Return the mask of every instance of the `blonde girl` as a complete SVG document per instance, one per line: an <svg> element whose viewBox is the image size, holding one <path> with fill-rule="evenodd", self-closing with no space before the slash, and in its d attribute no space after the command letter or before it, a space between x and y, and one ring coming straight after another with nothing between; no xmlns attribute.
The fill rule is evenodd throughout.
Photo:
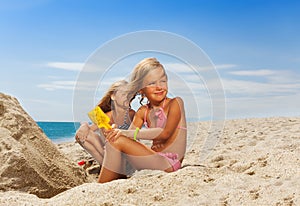
<svg viewBox="0 0 300 206"><path fill-rule="evenodd" d="M144 169L162 170L168 172L176 171L180 168L186 149L186 139L187 135L185 114L183 100L179 97L171 98L167 97L168 90L167 75L163 66L156 58L146 58L136 65L131 76L131 80L129 84L130 88L128 93L130 97L135 96L138 92L143 98L147 98L148 104L140 107L136 113L129 129L130 130L113 129L104 131L107 142L104 158L98 181L101 183L111 181L119 178L121 170L121 158L123 153L132 166L139 170ZM148 147L135 139L143 139L152 141L152 146ZM140 129L144 124L147 129Z"/></svg>
<svg viewBox="0 0 300 206"><path fill-rule="evenodd" d="M124 130L128 129L135 113L135 111L130 108L130 101L127 100L126 86L128 86L128 81L122 80L114 83L110 86L108 90L102 98L98 104L98 105L102 110L105 113L110 117L110 125L115 124L117 128L124 129ZM104 139L98 131L98 127L94 124L89 125L88 123L84 122L76 132L75 138L78 143L94 157L99 164L102 164L103 160L104 150Z"/></svg>

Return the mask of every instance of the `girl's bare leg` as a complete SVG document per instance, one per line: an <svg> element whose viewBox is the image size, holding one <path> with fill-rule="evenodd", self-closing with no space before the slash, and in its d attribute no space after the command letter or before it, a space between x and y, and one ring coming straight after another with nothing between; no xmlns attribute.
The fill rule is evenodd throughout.
<svg viewBox="0 0 300 206"><path fill-rule="evenodd" d="M84 141L82 142L77 136L76 138L79 143L84 149L88 151L88 153L92 155L100 165L103 161L103 155L104 151L102 142L101 141L100 136L91 130L87 124L82 124L78 130L76 135L80 137L80 135L87 133L87 135Z"/></svg>
<svg viewBox="0 0 300 206"><path fill-rule="evenodd" d="M99 164L102 164L103 160L104 152L104 143L103 145L100 139L100 136L96 133L90 130L86 142L84 143L84 147L89 147L84 149L88 149L86 150L90 149L92 151L88 152L96 159Z"/></svg>
<svg viewBox="0 0 300 206"><path fill-rule="evenodd" d="M87 141L86 141L82 144L81 142L80 145L90 154L91 154L92 157L96 159L97 162L101 165L103 162L103 153L101 153L98 151L99 150L95 148L94 145Z"/></svg>
<svg viewBox="0 0 300 206"><path fill-rule="evenodd" d="M108 182L112 180L119 179L123 171L122 170L122 153L114 148L111 144L107 143L105 146L105 150L103 162L98 180L99 183L103 183Z"/></svg>
<svg viewBox="0 0 300 206"><path fill-rule="evenodd" d="M106 144L106 149L103 163L101 171L99 177L98 182L102 183L111 181L119 178L120 168L121 154L124 153L126 154L128 159L133 166L138 169L145 169L162 170L170 173L173 169L167 160L163 157L159 155L154 151L142 144L126 137L121 136L114 142Z"/></svg>

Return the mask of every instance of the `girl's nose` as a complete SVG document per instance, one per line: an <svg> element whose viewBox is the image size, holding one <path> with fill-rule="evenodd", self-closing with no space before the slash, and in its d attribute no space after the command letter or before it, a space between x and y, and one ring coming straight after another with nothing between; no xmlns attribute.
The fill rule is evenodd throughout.
<svg viewBox="0 0 300 206"><path fill-rule="evenodd" d="M156 82L156 88L161 89L162 88L162 84L158 82L157 84Z"/></svg>

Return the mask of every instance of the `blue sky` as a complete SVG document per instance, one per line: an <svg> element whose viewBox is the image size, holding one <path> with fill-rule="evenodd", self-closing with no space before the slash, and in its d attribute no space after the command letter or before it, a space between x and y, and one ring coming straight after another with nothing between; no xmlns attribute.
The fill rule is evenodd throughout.
<svg viewBox="0 0 300 206"><path fill-rule="evenodd" d="M188 39L198 45L210 58L219 73L226 97L226 115L227 119L236 118L278 116L300 116L300 92L300 3L296 0L215 0L173 1L169 0L161 1L110 1L32 0L26 1L14 0L0 2L0 70L0 91L18 98L24 108L35 120L52 121L72 121L73 90L80 71L87 60L97 49L107 42L122 35L132 32L144 30L154 30L171 32ZM210 117L209 94L197 97L200 108L200 119L206 119ZM178 70L185 68L183 64L171 58L163 58L165 66ZM137 56L120 63L126 71L131 69L141 56ZM111 79L107 78L107 86L112 79L121 77L114 73ZM182 73L183 80L189 78Z"/></svg>

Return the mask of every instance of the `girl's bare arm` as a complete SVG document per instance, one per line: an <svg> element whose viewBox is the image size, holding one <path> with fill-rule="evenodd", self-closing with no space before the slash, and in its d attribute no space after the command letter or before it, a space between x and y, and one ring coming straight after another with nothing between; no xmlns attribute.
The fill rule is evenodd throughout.
<svg viewBox="0 0 300 206"><path fill-rule="evenodd" d="M154 140L165 140L169 138L175 131L180 121L181 117L181 108L183 108L183 102L181 98L177 97L177 98L172 99L169 106L170 108L168 113L167 122L165 128L156 128L142 129L138 132L137 137L137 139ZM117 138L121 135L131 138L135 137L134 136L136 126L137 127L141 128L143 124L143 121L145 108L140 108L136 113L136 114L132 123L129 129L130 130L121 130L113 135Z"/></svg>

